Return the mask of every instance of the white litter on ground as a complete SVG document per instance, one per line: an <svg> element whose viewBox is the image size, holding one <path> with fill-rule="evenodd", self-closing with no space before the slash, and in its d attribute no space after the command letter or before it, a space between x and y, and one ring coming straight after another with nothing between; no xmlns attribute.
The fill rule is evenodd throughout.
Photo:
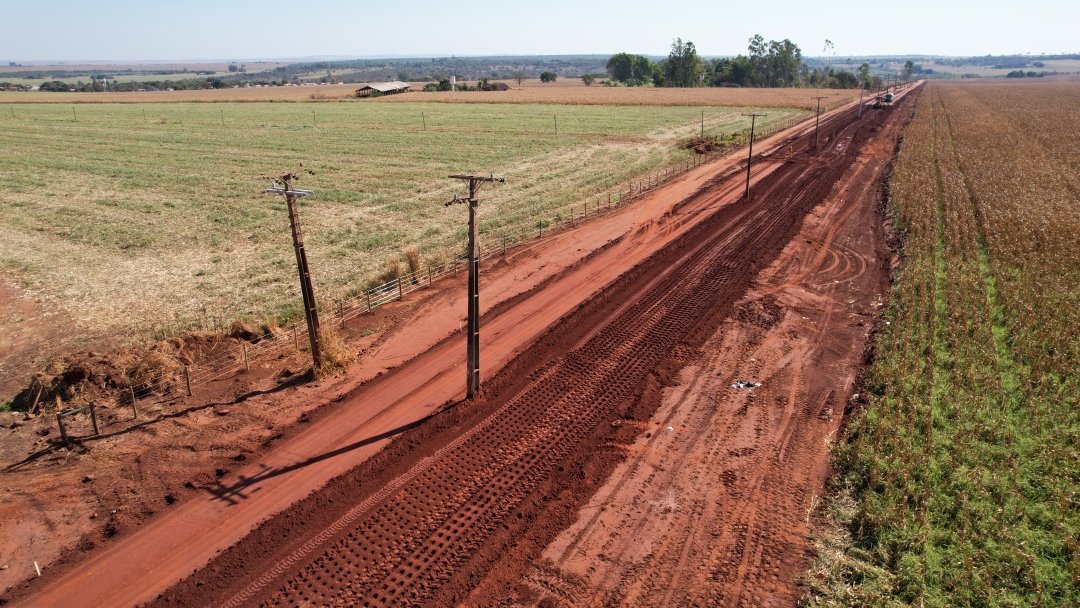
<svg viewBox="0 0 1080 608"><path fill-rule="evenodd" d="M738 388L743 389L752 388L760 386L760 383L756 383L751 381L741 380L737 380L736 383L731 385L732 388Z"/></svg>

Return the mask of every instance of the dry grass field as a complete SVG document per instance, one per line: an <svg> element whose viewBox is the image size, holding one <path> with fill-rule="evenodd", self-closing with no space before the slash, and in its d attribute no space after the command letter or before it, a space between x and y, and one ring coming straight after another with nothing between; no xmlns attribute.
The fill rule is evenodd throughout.
<svg viewBox="0 0 1080 608"><path fill-rule="evenodd" d="M318 173L299 185L317 191L301 208L318 296L336 299L355 292L408 249L415 248L424 261L444 257L461 242L466 222L461 209L442 207L459 185L445 177L459 171L495 171L508 182L486 191L481 213L484 228L520 223L542 212L603 194L633 176L684 161L691 155L676 143L698 132L703 109L709 133L732 133L746 129L745 108L523 104L375 103L317 104L35 104L14 106L0 114L0 145L6 153L0 176L7 190L0 202L0 272L30 295L68 312L85 331L103 331L114 326L141 327L144 334L160 326L217 328L237 316L256 321L294 318L298 312L294 262L283 201L261 193L268 183L258 177L295 168L301 163ZM806 114L803 110L770 108L762 127Z"/></svg>
<svg viewBox="0 0 1080 608"><path fill-rule="evenodd" d="M999 82L992 84L930 82L919 97L916 117L906 131L891 184L892 210L905 241L904 261L877 345L878 354L867 383L870 394L864 412L852 422L837 458L846 470L833 511L837 528L823 535L811 606L1080 606L1080 372L1076 369L1080 356L1080 172L1080 82Z"/></svg>
<svg viewBox="0 0 1080 608"><path fill-rule="evenodd" d="M768 108L789 108L814 109L816 103L811 96L828 95L827 106L832 107L858 97L858 90L717 88L707 87L689 89L606 87L595 84L587 87L576 81L543 84L535 80L525 82L522 89L512 82L510 91L426 93L418 90L409 93L364 100L356 99L353 92L362 85L349 84L246 88L188 91L162 91L105 93L0 92L0 104L47 103L154 103L177 102L304 102L405 103L428 102L455 103L673 106L715 107L750 106ZM416 90L425 83L413 83Z"/></svg>

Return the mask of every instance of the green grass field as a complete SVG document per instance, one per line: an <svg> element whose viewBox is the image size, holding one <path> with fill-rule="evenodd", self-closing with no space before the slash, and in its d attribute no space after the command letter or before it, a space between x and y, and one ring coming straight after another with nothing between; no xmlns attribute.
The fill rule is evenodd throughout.
<svg viewBox="0 0 1080 608"><path fill-rule="evenodd" d="M524 105L404 103L386 104L168 103L164 104L22 104L0 108L0 145L6 153L0 172L6 191L0 202L0 271L33 292L62 306L89 332L120 325L147 328L164 323L209 327L237 316L255 320L294 317L299 297L284 202L261 192L269 183L259 177L305 165L318 173L299 185L317 191L301 208L318 297L331 300L356 291L407 248L417 248L425 260L444 257L464 236L463 210L442 205L460 186L445 176L460 171L490 171L506 177L506 184L486 191L481 216L485 228L524 221L541 212L605 192L635 175L686 160L691 154L678 148L678 140L699 132L702 107ZM705 126L712 134L745 130L744 108L705 108ZM802 111L771 108L764 126L798 116Z"/></svg>
<svg viewBox="0 0 1080 608"><path fill-rule="evenodd" d="M1080 260L1080 228L1076 117L1080 105L1077 82L930 83L920 94L915 120L907 127L891 180L891 207L905 240L904 260L877 344L877 357L867 378L868 405L851 423L837 453L841 490L833 511L835 527L821 534L820 561L811 577L809 606L1080 606L1080 374L1076 368L1080 355Z"/></svg>

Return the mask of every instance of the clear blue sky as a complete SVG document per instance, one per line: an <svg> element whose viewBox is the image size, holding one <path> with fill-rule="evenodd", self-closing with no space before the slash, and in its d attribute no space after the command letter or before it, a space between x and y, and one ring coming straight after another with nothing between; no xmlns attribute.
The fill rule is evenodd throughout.
<svg viewBox="0 0 1080 608"><path fill-rule="evenodd" d="M4 34L0 38L0 60L170 60L284 58L309 56L575 54L626 52L663 55L677 36L693 41L703 55L727 55L745 52L747 38L758 32L767 39L792 38L808 56L820 55L825 38L833 40L837 56L897 54L963 55L1080 52L1080 0L977 1L929 0L852 2L775 0L760 2L721 0L632 0L515 2L487 0L310 1L252 0L82 0L0 0Z"/></svg>

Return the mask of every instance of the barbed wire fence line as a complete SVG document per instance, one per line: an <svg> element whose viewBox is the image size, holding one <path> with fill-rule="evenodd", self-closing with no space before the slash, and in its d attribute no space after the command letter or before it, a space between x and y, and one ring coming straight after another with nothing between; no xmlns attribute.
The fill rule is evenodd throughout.
<svg viewBox="0 0 1080 608"><path fill-rule="evenodd" d="M611 214L642 198L646 194L700 166L725 157L748 144L749 135L747 131L735 134L730 141L720 141L717 149L628 180L577 203L546 210L516 223L479 231L481 261L503 255L507 249L552 238L593 218ZM140 402L157 397L159 403L194 393L195 389L245 371L256 361L273 359L289 351L302 351L308 340L308 328L303 320L284 327L275 327L250 340L243 339L219 352L182 366L171 368L146 380L115 389L115 404L134 406ZM376 308L403 299L408 294L430 287L437 281L466 270L463 246L453 246L453 260L414 270L348 298L323 305L318 312L338 328L344 327L348 321L370 313ZM18 365L0 369L0 383L9 383L19 376L30 377L76 340L57 341L47 348L46 353ZM755 141L791 128L808 119L805 115L797 115L757 130Z"/></svg>

